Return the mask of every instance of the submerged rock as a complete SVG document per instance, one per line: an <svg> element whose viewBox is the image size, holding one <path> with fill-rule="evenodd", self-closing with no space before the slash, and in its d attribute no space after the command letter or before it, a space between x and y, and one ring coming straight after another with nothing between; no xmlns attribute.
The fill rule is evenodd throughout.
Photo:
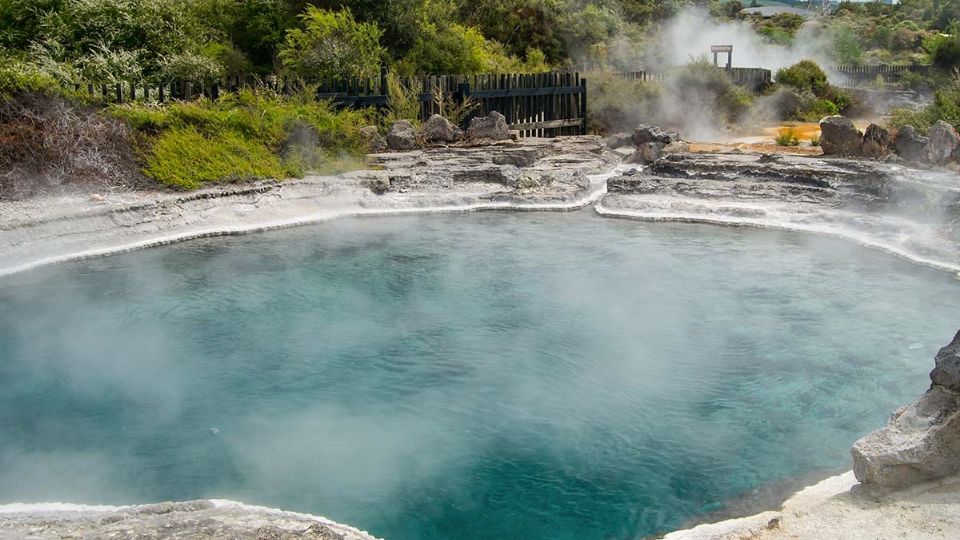
<svg viewBox="0 0 960 540"><path fill-rule="evenodd" d="M950 162L955 161L960 153L960 136L952 125L942 120L938 120L931 128L928 133L927 156L930 162L939 165L945 165Z"/></svg>
<svg viewBox="0 0 960 540"><path fill-rule="evenodd" d="M927 147L928 139L920 135L912 125L905 125L898 130L894 142L895 152L903 159L910 162L926 162L928 158Z"/></svg>
<svg viewBox="0 0 960 540"><path fill-rule="evenodd" d="M850 120L840 115L826 117L820 121L821 136L820 143L824 155L843 156L852 156L861 155L862 135Z"/></svg>
<svg viewBox="0 0 960 540"><path fill-rule="evenodd" d="M857 479L864 485L886 489L902 489L918 483L957 474L960 470L960 382L960 332L951 344L941 350L936 357L937 366L930 375L934 385L919 400L895 413L886 427L870 434L856 442L852 450L854 471Z"/></svg>
<svg viewBox="0 0 960 540"><path fill-rule="evenodd" d="M446 118L438 114L434 114L423 124L423 131L425 139L429 142L454 142L462 138L463 134L462 130L453 124Z"/></svg>
<svg viewBox="0 0 960 540"><path fill-rule="evenodd" d="M416 146L416 131L412 123L407 120L400 120L393 124L386 137L386 141L390 149L394 150L403 151L413 150Z"/></svg>
<svg viewBox="0 0 960 540"><path fill-rule="evenodd" d="M890 134L888 130L876 124L870 124L864 133L862 147L862 154L867 157L879 158L885 156L889 153L890 139Z"/></svg>
<svg viewBox="0 0 960 540"><path fill-rule="evenodd" d="M476 117L471 120L467 133L468 137L474 139L507 140L510 136L509 127L504 116L496 111L492 111L487 117Z"/></svg>

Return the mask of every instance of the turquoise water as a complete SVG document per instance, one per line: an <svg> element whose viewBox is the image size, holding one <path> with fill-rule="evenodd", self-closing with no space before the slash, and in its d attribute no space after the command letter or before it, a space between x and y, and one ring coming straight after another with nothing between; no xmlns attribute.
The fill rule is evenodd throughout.
<svg viewBox="0 0 960 540"><path fill-rule="evenodd" d="M55 501L114 504L215 497L324 515L392 539L632 539L679 526L752 488L811 471L847 467L851 442L882 424L890 411L924 391L935 351L960 327L960 280L839 241L781 232L606 220L586 214L482 214L350 220L244 237L218 238L55 267L0 279L0 502Z"/></svg>

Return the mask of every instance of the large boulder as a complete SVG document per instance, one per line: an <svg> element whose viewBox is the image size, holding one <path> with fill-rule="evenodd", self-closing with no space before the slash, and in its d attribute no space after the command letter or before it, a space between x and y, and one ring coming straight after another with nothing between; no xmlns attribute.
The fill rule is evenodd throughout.
<svg viewBox="0 0 960 540"><path fill-rule="evenodd" d="M948 345L940 350L935 358L936 366L930 375L931 381L935 384L956 392L960 392L960 332L958 332L953 341Z"/></svg>
<svg viewBox="0 0 960 540"><path fill-rule="evenodd" d="M647 143L657 143L664 146L680 139L679 135L673 132L664 131L661 127L646 124L642 124L634 130L631 138L634 146L638 148Z"/></svg>
<svg viewBox="0 0 960 540"><path fill-rule="evenodd" d="M392 125L387 135L386 140L388 147L393 150L404 151L412 150L417 147L416 134L416 130L409 120L400 120Z"/></svg>
<svg viewBox="0 0 960 540"><path fill-rule="evenodd" d="M895 413L886 427L867 436L856 442L852 450L854 472L858 480L865 486L892 490L905 488L918 483L960 473L960 372L960 332L951 343L937 354L937 366L931 374L933 385L918 401Z"/></svg>
<svg viewBox="0 0 960 540"><path fill-rule="evenodd" d="M861 154L862 140L862 135L850 120L840 115L824 117L820 122L821 135L820 142L824 155L845 156L855 156Z"/></svg>
<svg viewBox="0 0 960 540"><path fill-rule="evenodd" d="M424 123L423 128L424 138L429 142L454 142L462 138L463 132L446 118L438 114L434 114Z"/></svg>
<svg viewBox="0 0 960 540"><path fill-rule="evenodd" d="M387 148L386 140L381 136L377 127L372 125L361 127L359 131L361 139L365 142L368 152L381 152Z"/></svg>
<svg viewBox="0 0 960 540"><path fill-rule="evenodd" d="M504 140L508 139L510 135L509 127L504 116L496 111L492 111L487 117L476 117L472 119L468 128L467 133L468 137L472 139L481 139Z"/></svg>
<svg viewBox="0 0 960 540"><path fill-rule="evenodd" d="M889 148L891 140L890 132L881 126L874 124L870 124L864 132L862 146L862 154L867 157L878 158L886 156L889 152Z"/></svg>
<svg viewBox="0 0 960 540"><path fill-rule="evenodd" d="M939 165L945 165L950 162L955 161L960 153L960 136L952 125L942 120L938 120L931 128L928 133L927 155L930 162Z"/></svg>
<svg viewBox="0 0 960 540"><path fill-rule="evenodd" d="M898 130L894 142L895 152L903 159L910 162L926 162L928 158L927 146L928 142L928 138L920 135L912 125L905 125Z"/></svg>

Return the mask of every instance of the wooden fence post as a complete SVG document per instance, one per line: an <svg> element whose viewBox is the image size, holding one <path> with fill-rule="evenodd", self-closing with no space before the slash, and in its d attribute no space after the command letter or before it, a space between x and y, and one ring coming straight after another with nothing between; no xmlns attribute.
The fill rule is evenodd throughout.
<svg viewBox="0 0 960 540"><path fill-rule="evenodd" d="M587 81L584 77L581 81L580 110L579 115L582 120L581 135L586 135L588 123L587 116L588 112L587 101Z"/></svg>

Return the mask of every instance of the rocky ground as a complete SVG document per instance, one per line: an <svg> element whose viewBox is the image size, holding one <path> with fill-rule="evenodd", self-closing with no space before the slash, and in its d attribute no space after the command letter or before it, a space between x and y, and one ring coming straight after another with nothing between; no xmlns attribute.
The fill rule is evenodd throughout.
<svg viewBox="0 0 960 540"><path fill-rule="evenodd" d="M86 507L71 505L0 506L0 540L50 540L73 539L96 540L204 539L217 540L377 540L366 532L322 518L224 501L199 500L188 502L125 507Z"/></svg>
<svg viewBox="0 0 960 540"><path fill-rule="evenodd" d="M809 157L792 155L732 153L712 154L670 154L640 170L627 171L608 180L608 193L598 206L598 213L608 216L650 220L667 220L782 228L843 237L921 262L955 272L960 271L960 185L956 174L948 171L922 171L884 162L838 158Z"/></svg>
<svg viewBox="0 0 960 540"><path fill-rule="evenodd" d="M550 140L506 141L479 147L464 144L367 156L370 168L336 176L310 176L302 179L213 187L187 193L164 191L133 191L111 194L49 196L0 203L0 275L53 262L100 255L205 236L240 233L315 222L337 217L425 211L457 211L504 208L571 209L583 207L602 195L604 175L619 166L618 157L606 150L602 139L588 136Z"/></svg>

